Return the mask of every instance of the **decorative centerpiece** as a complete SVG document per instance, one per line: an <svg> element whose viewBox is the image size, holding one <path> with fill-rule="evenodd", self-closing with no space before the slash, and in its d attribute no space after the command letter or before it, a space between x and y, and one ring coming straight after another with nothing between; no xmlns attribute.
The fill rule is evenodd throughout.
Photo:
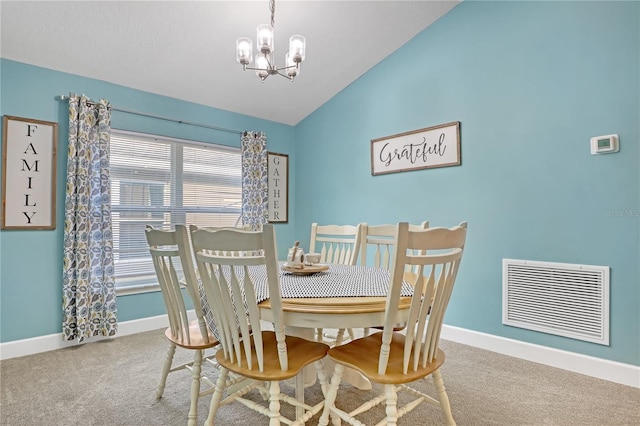
<svg viewBox="0 0 640 426"><path fill-rule="evenodd" d="M299 248L299 241L295 241L294 246L289 249L287 259L285 263L282 267L283 271L296 275L308 275L329 270L329 265L323 264L319 264L320 254L312 253L305 255L303 249Z"/></svg>

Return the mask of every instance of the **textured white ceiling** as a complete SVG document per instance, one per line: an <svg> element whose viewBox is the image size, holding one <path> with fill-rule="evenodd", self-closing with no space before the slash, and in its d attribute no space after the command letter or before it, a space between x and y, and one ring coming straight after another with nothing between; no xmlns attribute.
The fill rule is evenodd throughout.
<svg viewBox="0 0 640 426"><path fill-rule="evenodd" d="M262 84L252 71L243 71L235 59L235 40L242 35L255 40L256 25L270 22L268 1L2 1L0 5L1 29L0 55L4 58L88 77L196 103L291 125L296 124L391 53L457 5L459 1L276 1L275 24L276 36L275 53L278 65L283 64L290 34L303 34L307 40L307 55L295 83L278 76L271 76Z"/></svg>

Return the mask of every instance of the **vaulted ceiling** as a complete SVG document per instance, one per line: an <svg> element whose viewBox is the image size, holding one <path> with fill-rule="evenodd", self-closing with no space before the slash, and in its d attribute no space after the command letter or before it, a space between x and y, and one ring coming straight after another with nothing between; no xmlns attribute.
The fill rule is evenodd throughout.
<svg viewBox="0 0 640 426"><path fill-rule="evenodd" d="M235 59L235 40L244 35L255 41L256 25L270 22L269 1L4 1L0 3L1 31L0 55L4 58L96 79L196 103L291 125L296 124L417 34L456 6L459 1L276 1L275 6L275 55L278 66L283 64L290 34L301 34L307 38L307 51L300 74L293 83L277 75L271 76L263 83L252 71L243 71Z"/></svg>

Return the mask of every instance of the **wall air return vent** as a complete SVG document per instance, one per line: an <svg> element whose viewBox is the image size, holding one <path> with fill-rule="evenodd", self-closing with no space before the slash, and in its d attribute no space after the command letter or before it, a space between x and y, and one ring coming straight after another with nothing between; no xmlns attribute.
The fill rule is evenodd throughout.
<svg viewBox="0 0 640 426"><path fill-rule="evenodd" d="M557 335L605 345L609 345L609 267L599 266L567 264L524 260L503 259L503 324Z"/></svg>

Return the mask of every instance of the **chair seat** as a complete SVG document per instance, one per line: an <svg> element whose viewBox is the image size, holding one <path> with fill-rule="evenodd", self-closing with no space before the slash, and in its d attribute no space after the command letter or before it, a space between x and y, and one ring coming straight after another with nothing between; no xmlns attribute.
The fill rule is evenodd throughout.
<svg viewBox="0 0 640 426"><path fill-rule="evenodd" d="M206 342L201 332L198 320L189 321L189 332L177 336L173 336L172 331L170 327L165 330L165 336L177 346L188 349L206 349L211 348L219 344L216 338L209 331L208 338L208 342Z"/></svg>
<svg viewBox="0 0 640 426"><path fill-rule="evenodd" d="M320 360L326 356L329 346L325 344L292 336L286 336L286 341L288 357L288 371L282 371L280 367L278 353L276 337L275 333L271 331L262 331L264 354L264 371L260 372L256 363L257 357L254 346L252 349L252 358L254 361L253 369L247 368L246 355L243 347L242 352L242 360L240 365L225 358L224 351L220 350L216 353L216 359L221 366L240 375L257 380L276 381L285 380L294 377L303 367L316 361Z"/></svg>
<svg viewBox="0 0 640 426"><path fill-rule="evenodd" d="M405 335L397 333L393 334L388 365L385 374L378 374L378 364L383 332L379 332L330 349L328 355L335 361L360 372L372 381L381 384L402 384L412 382L427 376L440 367L445 359L445 353L439 348L433 361L422 369L421 365L414 371L410 369L406 374L402 371Z"/></svg>

